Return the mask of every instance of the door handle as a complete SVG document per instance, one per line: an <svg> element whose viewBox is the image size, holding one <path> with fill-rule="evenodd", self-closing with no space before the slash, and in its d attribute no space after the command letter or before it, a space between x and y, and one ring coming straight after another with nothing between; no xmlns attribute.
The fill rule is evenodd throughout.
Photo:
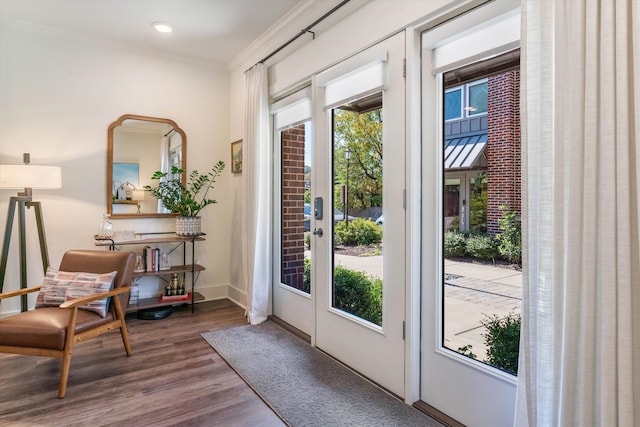
<svg viewBox="0 0 640 427"><path fill-rule="evenodd" d="M313 234L314 235L319 236L317 237L322 237L323 235L323 229L321 228L317 228L319 229L314 229Z"/></svg>

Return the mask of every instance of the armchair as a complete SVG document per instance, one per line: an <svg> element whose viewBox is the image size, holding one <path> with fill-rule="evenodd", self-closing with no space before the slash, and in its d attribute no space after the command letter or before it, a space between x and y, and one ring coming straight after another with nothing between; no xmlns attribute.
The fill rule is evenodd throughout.
<svg viewBox="0 0 640 427"><path fill-rule="evenodd" d="M69 272L106 273L117 271L112 290L67 301L56 307L42 307L0 319L0 352L46 357L61 358L61 374L58 395L59 399L65 397L73 348L75 344L100 335L119 327L127 356L132 355L123 310L126 305L136 259L133 252L116 252L92 250L69 250L63 256L59 270ZM104 317L94 312L78 308L87 303L110 296L109 310ZM40 291L41 285L0 294L0 300Z"/></svg>

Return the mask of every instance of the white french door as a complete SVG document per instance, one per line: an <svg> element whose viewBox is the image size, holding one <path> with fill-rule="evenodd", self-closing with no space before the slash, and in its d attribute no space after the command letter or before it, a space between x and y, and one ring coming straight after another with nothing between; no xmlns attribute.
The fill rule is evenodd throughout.
<svg viewBox="0 0 640 427"><path fill-rule="evenodd" d="M515 407L516 381L515 377L476 361L445 346L445 319L448 323L454 315L462 319L470 314L462 303L454 307L447 303L445 288L443 246L443 230L447 223L447 212L468 221L468 212L463 212L464 207L456 197L468 198L467 179L463 174L446 176L444 169L443 104L445 89L442 74L509 51L519 46L519 1L493 1L422 34L422 127L423 131L422 178L422 277L421 328L422 332L420 397L423 401L466 425L483 426L501 426L512 425ZM447 201L447 191L458 192Z"/></svg>
<svg viewBox="0 0 640 427"><path fill-rule="evenodd" d="M403 76L404 33L399 33L315 76L315 168L314 197L322 199L322 219L311 219L312 246L315 250L311 265L315 294L315 343L317 347L399 396L404 396L404 354L403 326L405 311L405 211L403 207L403 194L405 187L405 88ZM338 251L338 245L344 237L336 231L358 226L359 217L370 217L375 220L380 212L382 234L382 248L371 256L364 257ZM364 206L380 208L377 212Z"/></svg>
<svg viewBox="0 0 640 427"><path fill-rule="evenodd" d="M312 161L313 142L311 120L311 90L310 86L281 99L272 105L274 137L274 188L276 189L274 201L274 233L273 250L274 258L272 300L272 311L274 315L307 334L313 337L315 326L315 309L312 297L311 274L312 249L309 241L310 215L310 199L313 188L312 177L314 168Z"/></svg>

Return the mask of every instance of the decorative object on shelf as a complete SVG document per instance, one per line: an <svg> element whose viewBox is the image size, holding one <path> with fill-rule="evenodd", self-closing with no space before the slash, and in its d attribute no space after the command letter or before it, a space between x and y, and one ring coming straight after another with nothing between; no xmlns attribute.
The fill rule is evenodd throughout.
<svg viewBox="0 0 640 427"><path fill-rule="evenodd" d="M139 301L139 289L140 287L138 281L139 278L134 278L131 283L131 286L129 294L129 305L137 305Z"/></svg>
<svg viewBox="0 0 640 427"><path fill-rule="evenodd" d="M232 169L232 173L238 173L242 172L242 167L243 153L242 149L243 143L242 139L231 143L231 155Z"/></svg>
<svg viewBox="0 0 640 427"><path fill-rule="evenodd" d="M159 270L168 270L171 268L169 258L169 254L167 253L161 253L160 256Z"/></svg>
<svg viewBox="0 0 640 427"><path fill-rule="evenodd" d="M61 167L52 166L30 165L30 153L23 153L23 165L0 165L0 188L9 189L23 189L24 191L18 192L17 196L10 197L0 267L0 292L2 292L12 232L13 221L15 214L16 206L18 206L19 230L19 248L26 248L26 236L25 217L26 207L34 207L44 273L49 265L49 261L40 202L33 201L32 194L32 189L61 189ZM20 250L20 288L24 290L27 286L27 266L26 251ZM21 311L27 311L27 294L21 296Z"/></svg>
<svg viewBox="0 0 640 427"><path fill-rule="evenodd" d="M134 270L134 274L136 272L144 272L145 270L145 266L142 255L137 255L136 258L136 265Z"/></svg>
<svg viewBox="0 0 640 427"><path fill-rule="evenodd" d="M176 234L180 236L195 236L201 234L201 223L198 214L203 208L210 204L217 203L216 200L207 198L208 193L213 187L217 178L225 168L225 163L220 161L207 173L201 175L197 170L193 170L188 177L187 185L183 185L181 177L186 171L173 165L170 172L156 171L150 179L159 181L158 185L154 187L148 185L143 188L157 198L171 212L180 215L176 219ZM185 217L195 219L187 219L185 225Z"/></svg>
<svg viewBox="0 0 640 427"><path fill-rule="evenodd" d="M141 206L141 202L145 200L145 191L143 190L134 190L132 193L132 200L136 201L137 203L137 214L141 214L141 209L140 211Z"/></svg>
<svg viewBox="0 0 640 427"><path fill-rule="evenodd" d="M113 223L109 220L110 215L106 213L102 214L102 218L98 228L97 236L104 238L112 238L114 234Z"/></svg>

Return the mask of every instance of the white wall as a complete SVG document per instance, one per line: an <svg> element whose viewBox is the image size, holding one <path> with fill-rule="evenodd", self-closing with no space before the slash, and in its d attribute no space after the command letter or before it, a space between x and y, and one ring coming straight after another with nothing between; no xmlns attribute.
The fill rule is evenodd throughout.
<svg viewBox="0 0 640 427"><path fill-rule="evenodd" d="M188 169L208 170L218 160L229 162L229 74L225 68L212 69L199 64L175 61L123 46L116 46L105 42L34 29L3 21L0 27L0 164L22 163L22 152L30 152L32 163L62 166L63 186L62 190L34 190L34 198L43 203L43 214L52 266L57 266L65 250L72 248L94 248L92 238L105 208L107 126L124 113L171 118L187 133ZM230 279L230 257L231 227L235 193L231 173L227 170L219 180L213 196L219 203L204 210L202 214L207 241L198 245L197 257L207 269L200 276L198 287L208 298L225 297ZM29 285L39 284L43 276L33 212L27 211ZM143 231L174 230L172 220L133 219L114 221L115 229ZM14 231L4 290L19 288L18 246L17 235ZM16 194L14 190L0 190L0 226L4 228L9 197ZM3 301L0 307L0 314L19 310L19 301Z"/></svg>

